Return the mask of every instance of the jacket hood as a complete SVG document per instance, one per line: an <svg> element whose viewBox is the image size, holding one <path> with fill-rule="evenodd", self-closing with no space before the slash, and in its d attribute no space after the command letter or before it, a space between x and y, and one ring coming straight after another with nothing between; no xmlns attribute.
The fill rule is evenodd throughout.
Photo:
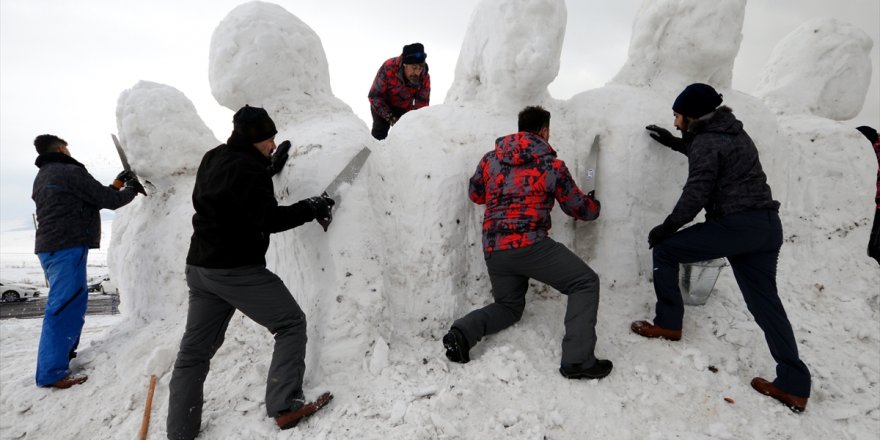
<svg viewBox="0 0 880 440"><path fill-rule="evenodd" d="M743 125L741 121L737 120L731 109L726 106L721 106L714 112L708 115L705 119L701 118L693 122L689 128L689 132L696 133L718 133L735 135L743 132Z"/></svg>
<svg viewBox="0 0 880 440"><path fill-rule="evenodd" d="M555 157L556 154L552 147L542 138L536 134L529 132L519 132L498 138L495 145L495 154L500 162L509 165L519 165L537 162L544 156L550 155Z"/></svg>
<svg viewBox="0 0 880 440"><path fill-rule="evenodd" d="M49 153L45 153L38 156L34 164L39 168L48 163L62 163L75 165L85 169L85 166L73 158L65 154L57 152L51 152Z"/></svg>

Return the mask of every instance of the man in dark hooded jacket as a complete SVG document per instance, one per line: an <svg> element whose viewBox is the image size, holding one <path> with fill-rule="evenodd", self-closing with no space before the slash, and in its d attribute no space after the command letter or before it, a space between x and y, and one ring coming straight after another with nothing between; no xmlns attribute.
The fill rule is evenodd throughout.
<svg viewBox="0 0 880 440"><path fill-rule="evenodd" d="M302 387L305 369L306 321L304 313L280 278L266 268L265 254L269 245L270 234L287 230L316 219L325 229L329 225L333 200L325 196L312 197L288 206L278 206L271 177L272 153L276 148L274 139L277 129L265 109L245 106L233 116L234 130L226 143L206 152L198 169L193 194L193 233L187 258L186 277L190 291L187 321L169 386L169 407L167 421L167 436L172 440L196 438L200 428L204 381L209 371L210 360L223 343L226 329L235 311L239 310L274 334L275 348L268 371L265 401L266 410L281 429L291 428L329 402L333 396L326 392L313 402L305 403Z"/></svg>
<svg viewBox="0 0 880 440"><path fill-rule="evenodd" d="M368 94L373 122L371 133L376 139L381 140L386 138L389 130L403 114L429 105L431 88L430 77L426 60L427 56L421 43L413 43L404 47L400 56L386 60L377 72Z"/></svg>
<svg viewBox="0 0 880 440"><path fill-rule="evenodd" d="M519 132L496 139L495 149L485 154L470 180L469 195L472 201L486 206L482 231L483 250L492 288L494 303L474 311L455 321L443 341L447 357L454 362L465 363L470 361L469 350L486 335L496 333L519 321L525 309L525 297L530 277L547 284L568 296L560 373L570 379L598 379L608 375L613 366L611 361L596 358L594 352L596 341L595 327L599 302L599 277L587 264L566 247L547 236L551 225L550 213L556 200L567 215L580 220L594 220L599 216L600 204L591 194L584 195L573 180L564 162L558 159L549 143L550 113L540 107L526 107L518 116Z"/></svg>
<svg viewBox="0 0 880 440"><path fill-rule="evenodd" d="M83 164L72 158L67 142L57 136L45 134L37 137L33 142L39 156L35 161L39 171L34 181L32 197L36 205L37 228L35 238L35 248L50 287L42 328L37 359L36 384L42 387L67 388L85 382L88 375L71 373L69 362L76 354L87 307L88 290L86 266L89 249L99 248L101 234L100 209L116 209L130 203L138 193L145 193L143 188L131 172L122 171L111 186L104 186L90 175Z"/></svg>
<svg viewBox="0 0 880 440"><path fill-rule="evenodd" d="M689 167L688 177L680 197L671 214L649 233L648 242L653 251L653 279L657 300L653 324L647 321L632 322L631 330L644 337L677 340L681 338L684 307L678 284L679 264L727 257L749 310L764 333L772 355L777 364L776 379L772 382L756 376L750 384L759 392L777 399L796 412L803 412L810 394L811 378L809 370L800 359L793 331L777 291L776 278L777 261L783 239L781 223L778 214L779 203L773 198L754 143L728 107L720 107L723 98L710 86L698 83L689 86L678 96L673 105L676 128L684 133L682 140L655 125L647 126L653 139L687 156ZM706 210L706 221L678 231L704 209Z"/></svg>

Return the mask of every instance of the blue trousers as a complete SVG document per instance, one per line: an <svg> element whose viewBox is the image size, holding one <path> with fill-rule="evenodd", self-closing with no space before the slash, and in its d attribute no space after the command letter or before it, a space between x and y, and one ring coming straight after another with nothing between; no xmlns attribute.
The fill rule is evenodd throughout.
<svg viewBox="0 0 880 440"><path fill-rule="evenodd" d="M783 240L781 223L777 213L769 210L760 210L737 213L714 219L683 229L654 247L653 257L654 285L657 298L655 324L668 329L681 329L684 311L683 303L678 284L680 263L689 263L725 257L730 264L747 306L758 325L763 331L772 356L777 363L775 385L779 388L797 396L810 397L810 371L800 359L793 331L777 292L776 275L778 256Z"/></svg>
<svg viewBox="0 0 880 440"><path fill-rule="evenodd" d="M84 322L88 296L86 269L88 247L83 245L50 252L39 253L38 256L50 287L40 339L37 359L36 382L38 386L48 386L69 375L69 362L75 355Z"/></svg>

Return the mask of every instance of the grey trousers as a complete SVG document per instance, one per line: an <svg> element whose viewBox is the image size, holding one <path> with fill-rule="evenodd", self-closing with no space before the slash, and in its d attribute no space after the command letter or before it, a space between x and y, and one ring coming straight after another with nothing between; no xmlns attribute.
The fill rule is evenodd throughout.
<svg viewBox="0 0 880 440"><path fill-rule="evenodd" d="M175 363L170 385L167 425L168 439L193 439L199 433L203 400L203 385L209 370L210 360L223 343L228 324L236 309L273 333L275 338L275 347L268 373L265 402L268 415L273 418L282 411L299 408L303 403L302 384L305 370L306 330L305 315L281 280L262 265L230 269L210 269L187 265L186 276L189 289L189 304L186 327Z"/></svg>
<svg viewBox="0 0 880 440"><path fill-rule="evenodd" d="M599 301L599 279L597 274L583 261L565 246L547 237L534 244L524 248L491 252L485 258L492 288L494 303L473 311L453 323L452 327L461 330L471 348L485 336L496 333L512 325L521 319L525 306L525 296L530 278L545 283L568 296L567 308L564 320L565 332L562 342L562 366L581 366L587 369L596 363L594 352L597 337L595 331Z"/></svg>

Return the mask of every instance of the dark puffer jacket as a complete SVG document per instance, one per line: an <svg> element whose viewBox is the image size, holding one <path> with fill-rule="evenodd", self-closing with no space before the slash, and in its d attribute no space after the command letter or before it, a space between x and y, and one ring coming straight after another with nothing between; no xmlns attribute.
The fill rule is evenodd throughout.
<svg viewBox="0 0 880 440"><path fill-rule="evenodd" d="M430 76L426 65L420 76L419 84L413 86L407 82L404 76L402 61L402 56L386 60L378 71L368 95L372 112L386 120L390 120L393 115L390 107L402 110L401 114L413 110L428 106L430 101Z"/></svg>
<svg viewBox="0 0 880 440"><path fill-rule="evenodd" d="M209 151L204 155L198 170L192 198L195 211L193 218L193 233L187 259L187 264L208 268L229 268L253 265L265 265L265 253L268 247L270 234L293 228L314 219L314 215L309 205L304 201L288 206L278 206L270 173L267 168L271 162L252 145L234 135L226 143Z"/></svg>
<svg viewBox="0 0 880 440"><path fill-rule="evenodd" d="M684 152L688 156L689 172L682 194L672 212L663 223L676 229L692 221L701 210L705 208L707 218L715 218L743 211L768 209L777 211L780 203L774 200L760 162L757 149L748 134L744 131L742 122L736 119L730 108L722 106L706 120L698 120L691 124L685 137Z"/></svg>
<svg viewBox="0 0 880 440"><path fill-rule="evenodd" d="M35 253L50 252L76 246L86 245L90 248L99 248L101 233L100 209L116 209L130 203L136 196L136 190L129 188L118 190L112 186L105 186L92 177L80 162L62 153L55 152L39 155L35 163L39 170L33 184L32 198L35 202L38 225L35 238Z"/></svg>
<svg viewBox="0 0 880 440"><path fill-rule="evenodd" d="M520 132L496 139L495 149L485 154L470 180L469 195L473 202L486 205L483 224L483 248L485 252L525 247L533 244L546 237L551 226L550 213L557 199L566 214L580 220L593 220L598 217L600 209L599 202L585 195L574 182L564 162L558 159L552 147L540 136L527 132Z"/></svg>

